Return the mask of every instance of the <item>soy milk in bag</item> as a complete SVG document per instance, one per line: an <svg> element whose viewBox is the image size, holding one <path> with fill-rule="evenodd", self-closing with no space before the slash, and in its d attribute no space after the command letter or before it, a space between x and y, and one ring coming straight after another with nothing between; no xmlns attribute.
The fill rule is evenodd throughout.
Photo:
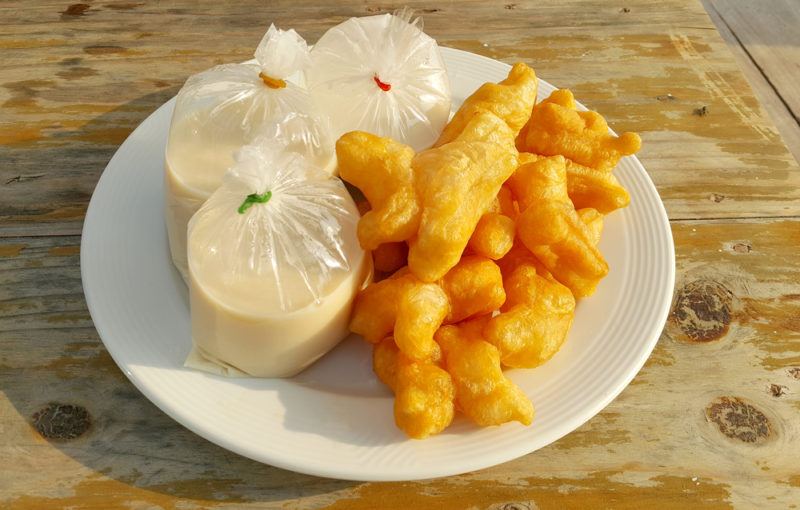
<svg viewBox="0 0 800 510"><path fill-rule="evenodd" d="M268 141L241 148L236 162L218 188L191 219L188 230L188 261L193 350L186 365L228 375L249 375L261 377L286 377L294 375L315 361L348 335L348 322L353 299L369 274L370 258L359 246L356 231L359 214L352 199L339 179L328 176L298 154L282 150Z"/></svg>
<svg viewBox="0 0 800 510"><path fill-rule="evenodd" d="M233 152L260 136L267 134L281 138L289 148L303 155L320 168L332 167L332 145L326 120L320 119L303 84L302 72L311 64L306 42L294 30L284 31L276 29L273 24L268 30L255 52L256 62L220 65L190 77L178 94L170 128L166 153L165 185L166 205L165 216L172 259L186 280L186 230L189 219L220 185L224 173L233 162Z"/></svg>
<svg viewBox="0 0 800 510"><path fill-rule="evenodd" d="M438 137L449 117L451 100L449 83L444 64L435 40L422 31L419 18L412 20L409 10L396 14L387 14L350 19L328 30L311 49L311 64L307 73L309 89L319 110L329 117L335 139L349 131L360 130L391 138L411 146L417 151L429 148Z"/></svg>

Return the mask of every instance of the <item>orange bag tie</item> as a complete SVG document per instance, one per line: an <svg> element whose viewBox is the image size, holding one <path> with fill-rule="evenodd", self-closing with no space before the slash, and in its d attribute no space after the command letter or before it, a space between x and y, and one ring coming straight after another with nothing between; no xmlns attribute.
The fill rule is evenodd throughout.
<svg viewBox="0 0 800 510"><path fill-rule="evenodd" d="M267 75L260 71L259 76L265 84L269 87L273 89L280 89L286 87L286 83L283 79L273 78Z"/></svg>

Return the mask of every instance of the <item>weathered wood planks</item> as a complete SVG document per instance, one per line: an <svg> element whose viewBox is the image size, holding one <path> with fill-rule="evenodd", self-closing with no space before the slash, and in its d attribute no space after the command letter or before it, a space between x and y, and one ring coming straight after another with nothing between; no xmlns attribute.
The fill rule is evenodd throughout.
<svg viewBox="0 0 800 510"><path fill-rule="evenodd" d="M600 415L553 445L516 461L468 475L415 483L362 484L303 476L250 461L210 444L173 422L134 389L104 350L87 311L80 284L78 235L93 186L118 144L148 114L174 94L187 75L219 62L246 59L268 21L295 27L312 42L330 25L349 16L394 9L397 4L368 2L237 4L170 2L3 3L0 9L0 353L0 508L56 508L479 508L789 508L800 500L800 295L800 194L798 169L699 3L669 0L654 4L640 0L614 4L603 2L410 2L423 13L427 30L445 44L512 62L523 58L547 81L574 89L577 97L606 115L617 130L640 130L646 143L641 158L659 188L671 217L676 244L678 275L673 313L651 359L629 387ZM708 115L693 114L704 105Z"/></svg>

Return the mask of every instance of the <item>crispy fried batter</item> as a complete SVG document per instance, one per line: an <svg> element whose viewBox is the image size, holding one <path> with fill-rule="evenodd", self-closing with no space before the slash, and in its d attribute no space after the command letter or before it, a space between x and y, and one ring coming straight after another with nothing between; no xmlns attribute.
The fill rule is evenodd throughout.
<svg viewBox="0 0 800 510"><path fill-rule="evenodd" d="M390 336L374 346L373 355L373 368L379 379L392 389L395 394L394 412L396 425L410 437L420 439L439 433L451 423L455 412L455 389L450 375L440 367L430 362L423 362L410 360L402 354Z"/></svg>
<svg viewBox="0 0 800 510"><path fill-rule="evenodd" d="M423 211L418 234L409 241L409 267L422 281L434 281L439 279L458 262L481 216L487 211L497 195L502 184L513 172L517 164L517 155L513 145L513 134L506 124L492 113L483 111L474 116L457 139L450 143L418 154L412 163L416 179L416 188ZM485 126L492 126L492 139L503 139L504 143L487 142L483 139Z"/></svg>
<svg viewBox="0 0 800 510"><path fill-rule="evenodd" d="M520 213L537 202L546 201L563 201L568 198L566 190L564 163L563 158L559 157L548 158L528 153L519 153L519 166L505 184L511 191L518 204Z"/></svg>
<svg viewBox="0 0 800 510"><path fill-rule="evenodd" d="M372 343L376 343L392 333L397 318L399 299L409 288L417 283L416 279L409 275L402 277L396 277L370 284L359 292L355 300L350 323L351 331L362 336L366 340Z"/></svg>
<svg viewBox="0 0 800 510"><path fill-rule="evenodd" d="M502 363L508 367L529 368L538 366L550 359L561 347L571 326L575 308L575 300L570 290L553 279L542 266L521 262L504 281L507 297L502 313L490 319L483 332L487 341L497 347L501 355Z"/></svg>
<svg viewBox="0 0 800 510"><path fill-rule="evenodd" d="M514 198L510 188L506 183L500 189L498 193L497 198L499 208L499 212L515 221L519 214L519 207Z"/></svg>
<svg viewBox="0 0 800 510"><path fill-rule="evenodd" d="M567 194L565 161L562 156L532 159L522 165L508 182L523 211L517 220L517 234L524 245L535 255L557 280L568 287L576 297L585 297L593 293L598 283L608 273L608 266L592 239L592 233L579 217Z"/></svg>
<svg viewBox="0 0 800 510"><path fill-rule="evenodd" d="M507 78L499 83L487 83L483 85L467 98L443 131L434 147L441 146L457 138L474 116L483 111L490 111L503 120L516 136L528 120L537 95L538 83L535 73L532 69L523 63L517 63L512 68Z"/></svg>
<svg viewBox="0 0 800 510"><path fill-rule="evenodd" d="M576 111L572 94L567 90L554 91L551 97L534 106L530 119L517 140L517 145L520 152L528 152L548 156L561 155L579 164L599 170L609 171L615 167L621 157L635 153L641 148L641 138L635 133L627 132L618 137L610 134L606 120L596 112L588 111Z"/></svg>
<svg viewBox="0 0 800 510"><path fill-rule="evenodd" d="M417 360L434 359L438 357L438 346L433 339L434 333L443 322L450 309L448 298L446 294L440 286L434 283L419 283L408 288L400 297L397 309L397 318L394 329L395 341L402 352L410 358Z"/></svg>
<svg viewBox="0 0 800 510"><path fill-rule="evenodd" d="M372 209L363 216L359 224L359 240L363 248L374 251L382 243L408 241L409 247L408 263L411 271L421 280L429 282L438 280L457 263L482 215L486 213L497 197L503 183L517 167L516 134L529 114L536 94L536 79L532 70L523 64L513 67L508 79L500 84L488 84L477 92L470 103L450 123L447 133L437 146L413 156L410 148L402 144L361 132L346 133L337 141L336 148L340 174L343 179L359 188L368 199Z"/></svg>
<svg viewBox="0 0 800 510"><path fill-rule="evenodd" d="M496 262L501 271L504 279L509 277L517 267L523 264L533 265L536 267L540 267L545 270L541 263L522 243L518 238L509 252L502 258Z"/></svg>
<svg viewBox="0 0 800 510"><path fill-rule="evenodd" d="M337 143L340 176L361 190L372 208L360 207L363 215L358 231L361 246L372 251L376 271L395 274L360 291L354 305L350 328L374 344L373 371L395 392L395 422L410 437L423 438L440 432L451 423L455 407L481 427L515 421L530 425L535 410L527 396L503 374L502 367L537 367L551 358L562 347L574 318L576 299L592 294L609 269L598 248L605 214L628 204L631 197L610 172L621 157L638 151L641 139L634 133L612 136L604 119L596 112L578 112L571 91L559 90L534 107L537 83L534 71L519 63L500 84L485 84L467 99L432 148L415 155L406 145L360 132L346 133Z"/></svg>
<svg viewBox="0 0 800 510"><path fill-rule="evenodd" d="M439 285L422 283L409 272L379 282L370 284L357 295L350 323L350 329L372 343L377 343L393 332L397 343L405 355L413 359L436 359L438 355L438 347L433 340L433 334L448 314L449 304L447 296Z"/></svg>
<svg viewBox="0 0 800 510"><path fill-rule="evenodd" d="M472 316L490 313L500 308L505 300L505 294L501 272L493 261L479 256L464 256L458 264L445 275L440 284L450 301L450 312L444 322L449 324L461 321Z"/></svg>
<svg viewBox="0 0 800 510"><path fill-rule="evenodd" d="M356 131L344 134L336 143L336 151L340 176L346 181L357 187L369 201L371 209L363 215L358 224L358 236L361 246L366 250L373 250L383 243L403 241L415 234L419 226L421 212L414 189L411 161L415 152L410 147L390 139L363 132Z"/></svg>
<svg viewBox="0 0 800 510"><path fill-rule="evenodd" d="M603 214L607 214L617 209L625 207L630 203L630 197L627 191L617 180L611 172L588 167L566 160L567 182L567 192L574 205L577 209L586 208L594 208Z"/></svg>
<svg viewBox="0 0 800 510"><path fill-rule="evenodd" d="M516 225L513 219L497 212L490 212L483 215L479 221L468 243L468 248L476 254L495 260L502 258L511 248L513 244L516 231Z"/></svg>
<svg viewBox="0 0 800 510"><path fill-rule="evenodd" d="M587 226L590 233L592 242L596 246L600 241L603 228L603 215L595 209L591 208L585 208L577 210L578 215L583 223Z"/></svg>
<svg viewBox="0 0 800 510"><path fill-rule="evenodd" d="M497 348L484 340L480 333L486 323L486 318L478 318L457 325L443 326L436 334L436 338L442 348L448 373L451 375L456 391L456 401L459 408L466 416L480 426L498 425L515 420L528 426L533 419L534 409L527 396L503 374L500 362L500 354Z"/></svg>
<svg viewBox="0 0 800 510"><path fill-rule="evenodd" d="M438 433L445 429L453 420L455 409L454 403L455 389L451 376L443 369L433 364L420 362L415 362L401 365L398 372L394 410L396 425L410 437L417 439L421 439Z"/></svg>
<svg viewBox="0 0 800 510"><path fill-rule="evenodd" d="M373 370L380 380L393 391L395 391L397 379L398 363L400 352L395 342L393 337L390 336L373 345Z"/></svg>

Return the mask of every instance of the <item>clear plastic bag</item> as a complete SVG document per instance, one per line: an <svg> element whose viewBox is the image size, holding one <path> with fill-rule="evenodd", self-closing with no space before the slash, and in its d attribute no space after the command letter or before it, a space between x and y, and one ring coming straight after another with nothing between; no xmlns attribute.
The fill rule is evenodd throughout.
<svg viewBox="0 0 800 510"><path fill-rule="evenodd" d="M350 19L328 30L311 50L312 64L307 72L309 90L319 110L331 119L334 139L349 131L360 130L391 138L409 145L419 151L432 145L449 119L451 99L449 81L436 41L423 32L419 18L412 20L410 11L405 10L397 14L388 14Z"/></svg>
<svg viewBox="0 0 800 510"><path fill-rule="evenodd" d="M305 42L294 30L282 31L271 25L255 52L256 62L220 65L190 77L178 94L170 128L166 154L166 221L173 261L186 279L186 230L188 219L221 183L223 175L233 162L232 153L266 132L283 138L291 149L303 155L321 168L332 168L333 145L327 121L320 118L304 85L303 73L310 63L309 51Z"/></svg>
<svg viewBox="0 0 800 510"><path fill-rule="evenodd" d="M188 231L188 259L193 342L201 357L220 367L232 367L246 374L265 377L290 376L300 371L326 352L348 334L347 324L353 299L368 275L369 258L359 246L356 231L359 215L355 204L341 181L320 171L301 156L261 139L256 144L242 148L222 184L190 220Z"/></svg>

